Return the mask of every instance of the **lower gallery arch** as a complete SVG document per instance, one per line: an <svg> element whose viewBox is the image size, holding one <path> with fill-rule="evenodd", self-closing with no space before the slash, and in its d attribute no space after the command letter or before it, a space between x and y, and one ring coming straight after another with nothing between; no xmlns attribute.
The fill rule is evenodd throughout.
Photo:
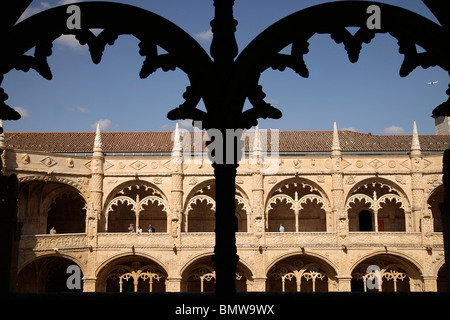
<svg viewBox="0 0 450 320"><path fill-rule="evenodd" d="M352 278L351 283L351 292L402 292L423 291L423 283L420 270L415 266L413 262L409 261L405 258L392 254L377 254L360 261L353 269L351 273Z"/></svg>
<svg viewBox="0 0 450 320"><path fill-rule="evenodd" d="M18 273L16 292L21 293L37 293L60 292L79 292L83 291L83 272L79 265L68 257L64 257L60 255L52 255L48 256L40 257L29 263ZM68 266L78 266L80 271L79 288L70 288L67 286L68 278L72 275L76 276L74 271L68 273ZM75 282L70 283L75 284Z"/></svg>
<svg viewBox="0 0 450 320"><path fill-rule="evenodd" d="M446 270L446 265L445 263L438 269L437 278L437 291L440 292L447 292L446 281L447 283Z"/></svg>
<svg viewBox="0 0 450 320"><path fill-rule="evenodd" d="M326 262L316 257L304 254L296 254L282 259L278 261L271 267L267 273L266 286L266 291L271 292L324 292L333 291L336 283L335 277L337 272Z"/></svg>
<svg viewBox="0 0 450 320"><path fill-rule="evenodd" d="M110 262L100 270L97 277L96 290L98 292L166 292L167 277L167 273L161 265L149 258L137 255L132 255L118 258Z"/></svg>
<svg viewBox="0 0 450 320"><path fill-rule="evenodd" d="M182 273L181 288L181 292L211 292L215 291L215 271L213 267L212 255L205 255L193 261L186 267ZM252 274L248 267L246 267L240 260L237 264L236 273L236 292L244 292L251 291L252 285Z"/></svg>

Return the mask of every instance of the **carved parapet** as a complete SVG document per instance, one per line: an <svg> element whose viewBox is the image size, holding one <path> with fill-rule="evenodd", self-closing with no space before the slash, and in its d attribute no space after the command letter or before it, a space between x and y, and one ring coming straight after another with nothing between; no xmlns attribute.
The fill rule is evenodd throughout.
<svg viewBox="0 0 450 320"><path fill-rule="evenodd" d="M25 250L50 250L57 251L65 249L69 249L84 248L86 245L86 234L59 234L57 235L23 235L20 241L19 248Z"/></svg>

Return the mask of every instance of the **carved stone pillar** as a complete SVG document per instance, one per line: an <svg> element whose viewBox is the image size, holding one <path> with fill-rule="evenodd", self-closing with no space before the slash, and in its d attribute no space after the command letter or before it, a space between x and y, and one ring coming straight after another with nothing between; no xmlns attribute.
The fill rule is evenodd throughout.
<svg viewBox="0 0 450 320"><path fill-rule="evenodd" d="M411 177L412 199L412 221L405 221L406 225L406 232L419 231L421 225L421 221L424 219L423 214L427 214L423 212L424 206L424 191L422 179L423 179L423 163L420 146L416 123L414 122L410 157L411 163Z"/></svg>
<svg viewBox="0 0 450 320"><path fill-rule="evenodd" d="M342 276L336 276L337 280L338 291L343 292L350 292L351 290L351 283L352 277L350 276L340 275Z"/></svg>
<svg viewBox="0 0 450 320"><path fill-rule="evenodd" d="M97 235L97 230L99 217L102 213L103 182L103 166L105 158L102 149L101 135L99 126L98 124L94 143L93 156L91 162L90 196L86 219L86 234L90 243Z"/></svg>
<svg viewBox="0 0 450 320"><path fill-rule="evenodd" d="M181 277L169 277L167 278L166 287L166 292L181 292Z"/></svg>
<svg viewBox="0 0 450 320"><path fill-rule="evenodd" d="M348 236L349 229L347 213L345 209L345 205L343 181L342 159L338 133L336 123L334 123L333 138L332 150L331 155L331 165L332 187L331 189L332 193L332 208L334 219L336 223L336 227L335 227L340 239L343 240Z"/></svg>
<svg viewBox="0 0 450 320"><path fill-rule="evenodd" d="M264 185L263 176L261 171L263 160L261 149L261 144L260 140L259 129L256 125L251 161L252 165L252 214L251 223L248 232L253 232L260 238L264 232L265 227L264 214Z"/></svg>
<svg viewBox="0 0 450 320"><path fill-rule="evenodd" d="M171 211L168 215L168 231L174 239L179 237L181 230L181 226L183 206L183 162L182 141L177 122L176 127L174 134L174 143L172 151L172 170L171 181L172 185L171 190Z"/></svg>
<svg viewBox="0 0 450 320"><path fill-rule="evenodd" d="M89 268L84 276L84 285L83 290L86 292L94 292L96 288L95 266L97 241L98 237L98 222L103 209L102 206L103 190L104 164L105 158L102 149L102 144L99 124L98 123L94 142L93 157L92 155L91 166L90 195L89 202L87 205L86 220L86 243L91 249L87 256Z"/></svg>

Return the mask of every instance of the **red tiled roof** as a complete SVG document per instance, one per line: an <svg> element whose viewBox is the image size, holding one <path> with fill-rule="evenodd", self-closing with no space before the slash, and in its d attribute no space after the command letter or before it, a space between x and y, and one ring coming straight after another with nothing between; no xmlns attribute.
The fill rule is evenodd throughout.
<svg viewBox="0 0 450 320"><path fill-rule="evenodd" d="M5 135L7 148L22 150L56 153L91 153L93 148L95 132L6 132ZM174 132L101 132L103 151L107 153L155 153L160 152L164 153L171 152L173 145L172 136ZM412 136L403 135L376 135L366 134L349 131L339 131L340 146L343 152L382 152L409 151L411 147ZM332 139L333 131L279 131L279 152L331 152ZM443 151L450 147L450 135L421 135L419 139L422 151ZM245 144L248 151L249 142L253 143L253 131L247 132L248 136ZM266 140L270 151L271 141L271 135L268 131ZM265 137L264 132L260 130L262 137ZM264 138L261 143L265 145ZM193 145L191 150L195 150Z"/></svg>

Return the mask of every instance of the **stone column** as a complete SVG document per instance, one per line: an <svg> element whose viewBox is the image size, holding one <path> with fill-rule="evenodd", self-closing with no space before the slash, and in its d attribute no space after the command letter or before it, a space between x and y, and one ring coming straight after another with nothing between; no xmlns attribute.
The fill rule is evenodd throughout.
<svg viewBox="0 0 450 320"><path fill-rule="evenodd" d="M421 151L417 129L415 121L414 123L410 157L411 163L411 177L412 199L412 214L411 221L405 220L406 225L405 227L407 232L419 231L420 226L422 221L426 223L426 219L423 218L424 190L422 181L423 175L422 167L423 169Z"/></svg>
<svg viewBox="0 0 450 320"><path fill-rule="evenodd" d="M341 275L343 276L336 276L338 288L338 291L343 292L350 292L351 290L351 282L352 278L351 276L347 276Z"/></svg>
<svg viewBox="0 0 450 320"><path fill-rule="evenodd" d="M331 157L332 195L332 208L335 224L336 222L335 228L338 234L340 240L344 240L348 235L349 229L347 211L346 213L345 206L343 180L342 159L339 138L336 123L334 123L332 148Z"/></svg>
<svg viewBox="0 0 450 320"><path fill-rule="evenodd" d="M86 220L86 244L91 248L87 254L88 264L88 269L83 279L84 280L84 284L83 288L84 292L95 292L96 288L96 278L95 273L97 240L98 232L98 222L102 213L103 183L103 178L104 174L103 170L105 158L103 153L100 128L98 123L94 143L93 155L91 162L90 198L87 205Z"/></svg>
<svg viewBox="0 0 450 320"><path fill-rule="evenodd" d="M105 158L102 149L102 144L99 124L97 125L97 129L95 137L93 153L91 164L90 198L89 201L86 220L86 232L87 236L90 241L96 237L99 217L102 213L103 184L103 166Z"/></svg>
<svg viewBox="0 0 450 320"><path fill-rule="evenodd" d="M261 238L264 232L265 227L264 214L264 187L263 176L261 171L263 160L261 144L259 132L259 127L256 125L254 140L253 144L251 161L252 175L252 210L251 214L252 216L250 220L251 222L248 228L248 232L254 232L257 237Z"/></svg>
<svg viewBox="0 0 450 320"><path fill-rule="evenodd" d="M180 277L168 277L166 281L166 292L181 292L181 282L182 278Z"/></svg>
<svg viewBox="0 0 450 320"><path fill-rule="evenodd" d="M181 226L183 206L183 156L182 139L179 130L178 124L177 122L173 140L174 142L172 152L172 171L171 180L172 184L171 193L171 198L170 213L168 213L168 231L174 239L179 237L181 230Z"/></svg>

